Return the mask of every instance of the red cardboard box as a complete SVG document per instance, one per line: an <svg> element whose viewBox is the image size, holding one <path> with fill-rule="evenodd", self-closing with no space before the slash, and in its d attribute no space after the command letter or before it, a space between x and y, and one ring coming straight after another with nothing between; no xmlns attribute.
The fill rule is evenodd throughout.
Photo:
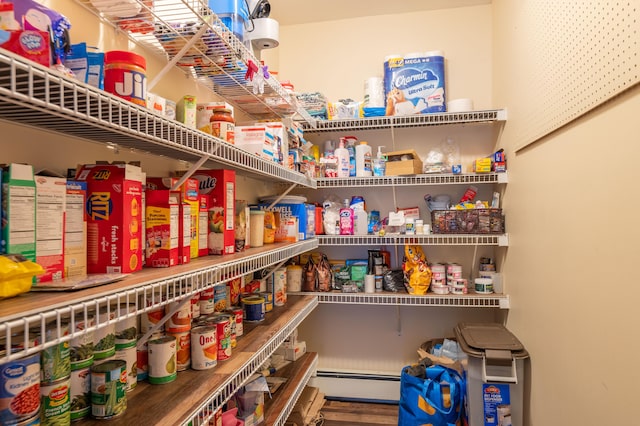
<svg viewBox="0 0 640 426"><path fill-rule="evenodd" d="M208 248L209 254L233 254L235 250L235 171L231 170L197 170L192 177L198 180L200 194L208 197Z"/></svg>
<svg viewBox="0 0 640 426"><path fill-rule="evenodd" d="M51 63L51 53L48 33L43 31L24 30L12 31L6 31L0 30L4 34L8 33L9 37L4 43L0 44L0 47L15 53L23 57L38 63L46 67L50 67Z"/></svg>
<svg viewBox="0 0 640 426"><path fill-rule="evenodd" d="M140 167L130 164L92 164L82 166L77 175L77 180L87 182L87 273L130 273L141 269L143 244L142 239L142 172Z"/></svg>
<svg viewBox="0 0 640 426"><path fill-rule="evenodd" d="M198 180L189 177L180 187L177 191L180 197L179 228L180 241L179 246L179 264L188 263L191 258L195 258L199 256L199 241L198 236L199 220L199 201ZM173 177L161 178L153 177L147 179L147 187L150 189L171 189L178 182L179 178Z"/></svg>
<svg viewBox="0 0 640 426"><path fill-rule="evenodd" d="M180 204L178 192L174 192L169 190L157 189L157 190L146 190L146 228L145 232L146 262L146 266L155 267L168 267L178 265L178 248L181 241L179 230L179 222Z"/></svg>

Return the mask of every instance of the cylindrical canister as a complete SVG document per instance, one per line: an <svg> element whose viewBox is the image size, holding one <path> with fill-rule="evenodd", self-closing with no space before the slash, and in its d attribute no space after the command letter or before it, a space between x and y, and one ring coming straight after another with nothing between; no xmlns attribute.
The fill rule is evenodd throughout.
<svg viewBox="0 0 640 426"><path fill-rule="evenodd" d="M70 377L65 378L48 384L41 384L40 388L41 400L41 404L40 425L53 425L69 424L71 420L70 413L71 404L70 393Z"/></svg>
<svg viewBox="0 0 640 426"><path fill-rule="evenodd" d="M70 342L70 354L71 370L83 369L93 364L94 358L93 352L94 340L94 331L85 331L77 337L74 337ZM74 317L73 325L76 332L86 330L86 329L95 325L95 316L92 314L87 314L85 318L84 312L81 312Z"/></svg>
<svg viewBox="0 0 640 426"><path fill-rule="evenodd" d="M241 337L244 333L243 326L243 321L244 317L243 310L241 306L232 306L228 311L235 315L236 326L235 328L237 337Z"/></svg>
<svg viewBox="0 0 640 426"><path fill-rule="evenodd" d="M68 342L63 342L42 350L40 357L41 365L41 383L49 383L56 382L62 379L68 379L71 372L70 347ZM47 329L42 337L42 342L48 342L57 338L58 334L58 326L57 321L52 321L46 325ZM59 331L60 335L65 336L69 334L69 323L59 324Z"/></svg>
<svg viewBox="0 0 640 426"><path fill-rule="evenodd" d="M215 285L213 288L214 292L213 299L214 297L214 312L222 312L226 310L227 306L227 287L225 283Z"/></svg>
<svg viewBox="0 0 640 426"><path fill-rule="evenodd" d="M91 408L91 377L89 367L75 370L71 371L70 386L70 397L71 401L70 416L71 420L77 420L88 416Z"/></svg>
<svg viewBox="0 0 640 426"><path fill-rule="evenodd" d="M216 326L200 326L192 329L191 332L191 367L195 370L203 370L212 368L217 365L217 355L218 349L216 335Z"/></svg>
<svg viewBox="0 0 640 426"><path fill-rule="evenodd" d="M257 294L262 297L264 301L262 308L263 313L267 313L272 311L274 306L273 301L273 293L269 291L265 292L261 292Z"/></svg>
<svg viewBox="0 0 640 426"><path fill-rule="evenodd" d="M165 331L168 333L177 333L190 331L191 325L191 305L190 300L186 302L182 299L177 301L171 302L165 306L165 314L168 314L173 311L173 314L165 324Z"/></svg>
<svg viewBox="0 0 640 426"><path fill-rule="evenodd" d="M176 354L177 344L175 337L171 335L148 341L148 360L149 364L148 373L148 381L152 384L162 384L171 382L175 380L177 376Z"/></svg>
<svg viewBox="0 0 640 426"><path fill-rule="evenodd" d="M242 303L243 301L244 316L245 320L249 322L256 322L263 321L265 314L264 310L265 300L263 297L257 296L251 296L243 298Z"/></svg>
<svg viewBox="0 0 640 426"><path fill-rule="evenodd" d="M0 407L0 419L7 422L13 422L18 423L24 420L29 419L37 415L40 409L40 352L35 354L5 363L0 365L0 400L7 402ZM0 342L0 348L4 349L5 342ZM0 350L0 357L5 355L4 350Z"/></svg>
<svg viewBox="0 0 640 426"><path fill-rule="evenodd" d="M194 319L199 318L201 313L200 310L200 306L199 302L200 298L200 293L196 293L191 296L191 318Z"/></svg>
<svg viewBox="0 0 640 426"><path fill-rule="evenodd" d="M233 144L235 140L234 136L235 134L235 121L230 109L224 108L221 108L214 110L210 118L210 122L212 135Z"/></svg>
<svg viewBox="0 0 640 426"><path fill-rule="evenodd" d="M138 330L137 329L137 318L135 314L119 321L115 325L115 346L116 350L134 347L137 341ZM119 313L120 317L124 317L129 314L134 314L136 311L136 306L133 304L121 304L119 308Z"/></svg>
<svg viewBox="0 0 640 426"><path fill-rule="evenodd" d="M217 355L217 360L222 361L226 360L230 358L232 353L231 340L231 325L228 317L218 317L213 321L216 327L217 347L218 348Z"/></svg>
<svg viewBox="0 0 640 426"><path fill-rule="evenodd" d="M250 220L249 224L250 230L250 247L259 247L263 246L264 242L264 226L265 212L261 210L250 210Z"/></svg>
<svg viewBox="0 0 640 426"><path fill-rule="evenodd" d="M127 405L126 391L127 381L126 362L123 360L109 360L98 364L94 364L90 369L91 375L91 415L96 418L101 419L107 419L117 417L125 412Z"/></svg>
<svg viewBox="0 0 640 426"><path fill-rule="evenodd" d="M167 333L168 336L173 336L176 340L176 367L177 371L183 371L188 369L191 364L190 331L185 332L175 333Z"/></svg>
<svg viewBox="0 0 640 426"><path fill-rule="evenodd" d="M93 351L95 360L100 360L108 358L115 354L115 322L113 321L115 318L115 311L106 307L101 309L98 315L98 324L108 324L105 326L97 329L94 333L94 344Z"/></svg>
<svg viewBox="0 0 640 426"><path fill-rule="evenodd" d="M136 345L134 345L116 350L115 359L120 359L126 361L127 382L126 391L128 392L134 390L137 384L137 354Z"/></svg>
<svg viewBox="0 0 640 426"><path fill-rule="evenodd" d="M292 292L301 292L302 276L303 269L301 265L288 265L287 268L287 281L286 288L287 286L287 291Z"/></svg>
<svg viewBox="0 0 640 426"><path fill-rule="evenodd" d="M209 288L200 292L200 298L199 302L200 308L200 315L206 315L210 314L214 312L214 288Z"/></svg>
<svg viewBox="0 0 640 426"><path fill-rule="evenodd" d="M104 90L117 96L146 108L146 58L129 51L106 51L104 58Z"/></svg>

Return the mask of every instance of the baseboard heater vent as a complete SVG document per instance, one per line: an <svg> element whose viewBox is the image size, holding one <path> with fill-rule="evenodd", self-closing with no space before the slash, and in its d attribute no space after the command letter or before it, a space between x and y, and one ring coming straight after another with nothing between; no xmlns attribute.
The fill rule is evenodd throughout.
<svg viewBox="0 0 640 426"><path fill-rule="evenodd" d="M398 403L400 395L400 376L362 373L354 373L318 370L315 377L312 377L309 384L318 388L325 394L327 399L355 401L361 401L385 403Z"/></svg>

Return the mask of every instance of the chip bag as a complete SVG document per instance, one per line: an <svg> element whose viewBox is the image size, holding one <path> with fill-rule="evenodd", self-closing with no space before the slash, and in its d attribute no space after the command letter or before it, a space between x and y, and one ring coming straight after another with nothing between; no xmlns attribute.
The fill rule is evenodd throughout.
<svg viewBox="0 0 640 426"><path fill-rule="evenodd" d="M409 294L424 295L427 293L432 277L432 272L421 246L415 245L405 245L405 255L402 268L405 276L405 283Z"/></svg>

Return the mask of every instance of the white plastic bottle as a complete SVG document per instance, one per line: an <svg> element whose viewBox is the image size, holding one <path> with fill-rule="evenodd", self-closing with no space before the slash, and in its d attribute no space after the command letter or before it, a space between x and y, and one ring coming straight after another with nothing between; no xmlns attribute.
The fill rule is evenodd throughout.
<svg viewBox="0 0 640 426"><path fill-rule="evenodd" d="M366 141L361 141L356 147L356 176L361 177L367 177L372 176L372 150Z"/></svg>
<svg viewBox="0 0 640 426"><path fill-rule="evenodd" d="M348 150L344 147L344 141L341 139L339 143L339 147L335 150L334 154L337 160L338 166L337 173L337 177L340 178L349 177L349 154Z"/></svg>
<svg viewBox="0 0 640 426"><path fill-rule="evenodd" d="M385 146L378 146L377 156L373 161L373 176L385 176L386 170L386 159L381 150Z"/></svg>

